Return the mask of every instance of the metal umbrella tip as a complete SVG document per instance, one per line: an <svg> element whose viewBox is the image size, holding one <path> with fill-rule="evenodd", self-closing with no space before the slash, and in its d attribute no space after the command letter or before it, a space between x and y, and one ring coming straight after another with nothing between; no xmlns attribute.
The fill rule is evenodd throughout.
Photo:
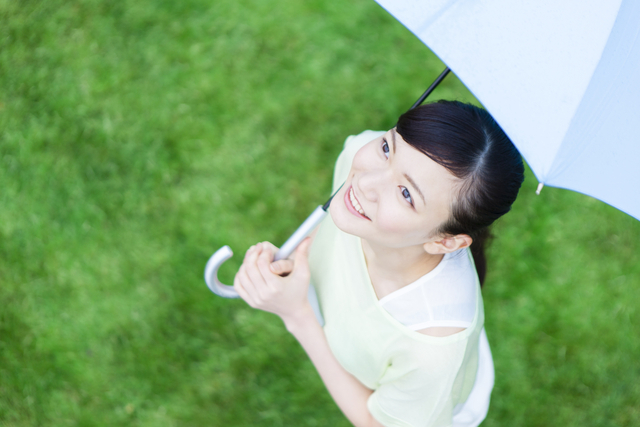
<svg viewBox="0 0 640 427"><path fill-rule="evenodd" d="M544 187L544 183L540 182L538 185L536 192L536 195L540 195L541 192L543 187Z"/></svg>

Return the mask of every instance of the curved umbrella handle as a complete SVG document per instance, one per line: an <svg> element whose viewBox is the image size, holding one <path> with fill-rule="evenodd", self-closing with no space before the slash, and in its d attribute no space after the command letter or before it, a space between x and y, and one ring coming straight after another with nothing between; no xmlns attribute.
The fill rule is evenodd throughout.
<svg viewBox="0 0 640 427"><path fill-rule="evenodd" d="M233 287L222 284L217 277L217 273L220 266L234 254L229 246L223 246L211 256L206 265L204 275L205 281L210 290L221 297L228 298L238 298L239 296ZM274 261L287 258L297 247L325 217L327 213L323 206L318 206L313 212L283 245L274 257Z"/></svg>
<svg viewBox="0 0 640 427"><path fill-rule="evenodd" d="M222 284L217 277L217 272L220 266L227 260L233 256L233 253L229 246L225 245L214 253L207 262L204 274L205 281L210 290L220 296L226 298L238 298L239 296L233 287Z"/></svg>

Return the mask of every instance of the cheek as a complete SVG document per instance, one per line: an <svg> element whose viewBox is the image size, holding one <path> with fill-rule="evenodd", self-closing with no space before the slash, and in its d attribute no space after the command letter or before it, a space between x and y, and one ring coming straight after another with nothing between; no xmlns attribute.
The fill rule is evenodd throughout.
<svg viewBox="0 0 640 427"><path fill-rule="evenodd" d="M358 150L355 155L352 162L352 170L357 169L365 169L372 164L372 162L376 160L375 146L370 142Z"/></svg>
<svg viewBox="0 0 640 427"><path fill-rule="evenodd" d="M406 210L398 203L385 203L379 210L376 223L379 231L384 234L390 235L394 235L399 239L408 242L427 240L430 236L436 226L433 218L426 216L420 216Z"/></svg>
<svg viewBox="0 0 640 427"><path fill-rule="evenodd" d="M400 234L408 232L410 230L415 230L416 224L415 218L411 218L410 213L403 210L397 201L393 200L388 200L380 204L376 217L376 222L378 227L382 232L389 233Z"/></svg>

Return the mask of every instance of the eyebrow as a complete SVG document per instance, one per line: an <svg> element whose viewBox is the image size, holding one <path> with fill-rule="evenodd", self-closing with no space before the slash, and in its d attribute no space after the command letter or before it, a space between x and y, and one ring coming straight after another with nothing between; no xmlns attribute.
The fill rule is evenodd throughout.
<svg viewBox="0 0 640 427"><path fill-rule="evenodd" d="M422 199L424 204L426 205L426 202L424 197L421 191L415 182L405 173L404 172L404 177L409 181L411 185L415 188Z"/></svg>

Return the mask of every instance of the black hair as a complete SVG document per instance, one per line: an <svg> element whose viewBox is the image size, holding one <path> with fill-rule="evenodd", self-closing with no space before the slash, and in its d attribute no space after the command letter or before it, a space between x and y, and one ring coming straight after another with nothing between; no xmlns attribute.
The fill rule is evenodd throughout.
<svg viewBox="0 0 640 427"><path fill-rule="evenodd" d="M491 237L489 226L497 219L509 211L524 179L524 168L521 156L511 141L490 114L484 109L463 102L442 100L435 103L426 104L406 112L398 120L396 130L407 143L444 167L462 181L452 206L450 218L438 227L437 234L454 236L460 234L468 234L473 240L471 249L481 285L486 277L486 259L484 251L487 240Z"/></svg>

